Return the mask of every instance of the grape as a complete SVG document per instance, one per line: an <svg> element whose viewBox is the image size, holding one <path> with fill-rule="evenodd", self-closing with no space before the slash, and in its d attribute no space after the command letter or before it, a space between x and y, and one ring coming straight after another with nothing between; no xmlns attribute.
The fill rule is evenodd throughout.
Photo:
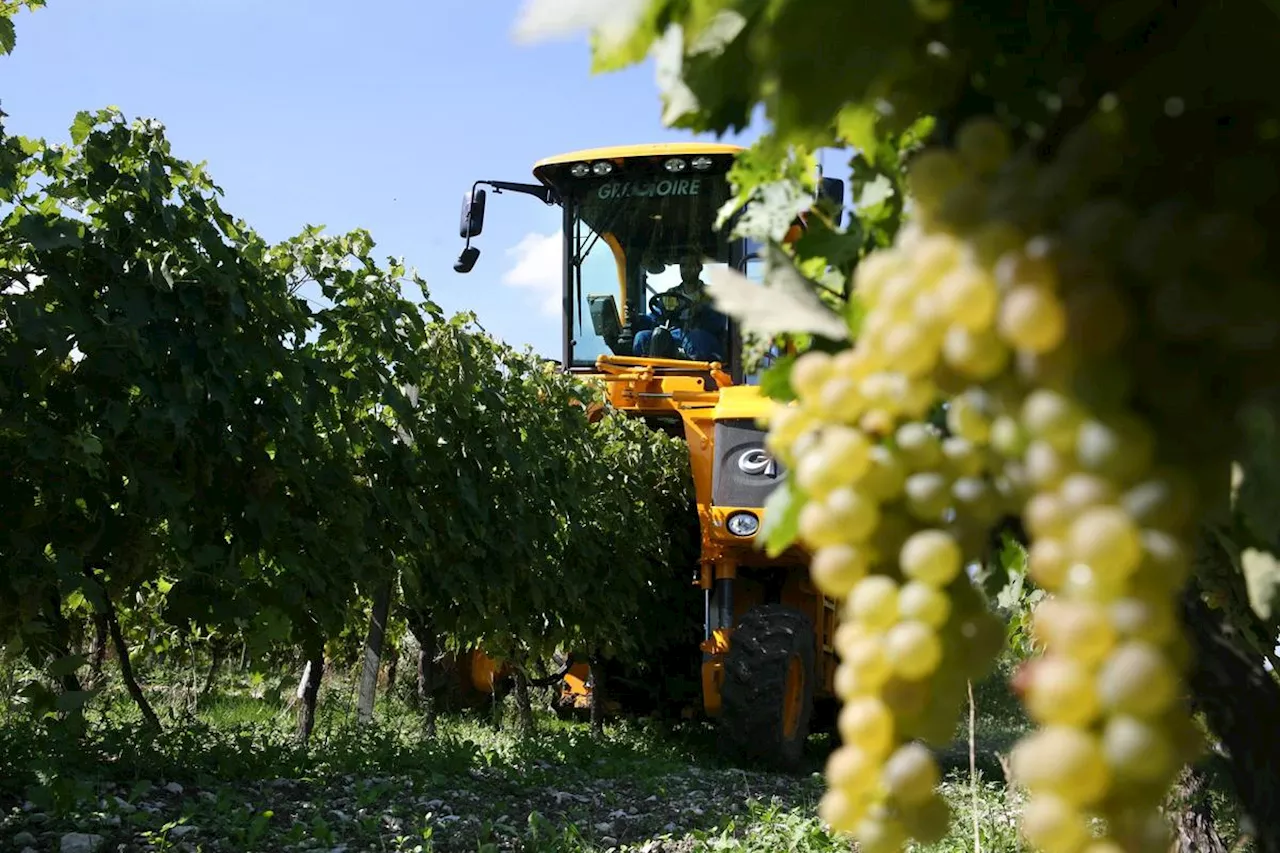
<svg viewBox="0 0 1280 853"><path fill-rule="evenodd" d="M924 746L914 743L908 743L897 750L886 760L882 773L885 785L891 797L903 804L916 804L931 799L940 780L940 772L931 752Z"/></svg>
<svg viewBox="0 0 1280 853"><path fill-rule="evenodd" d="M952 815L951 808L943 798L935 794L922 801L913 804L909 810L904 810L901 820L905 829L911 838L923 845L935 844L943 840L948 832Z"/></svg>
<svg viewBox="0 0 1280 853"><path fill-rule="evenodd" d="M927 676L936 669L942 659L942 647L937 635L927 624L915 621L902 621L890 628L885 635L885 652L895 672L906 679L918 679Z"/></svg>
<svg viewBox="0 0 1280 853"><path fill-rule="evenodd" d="M1164 531L1179 531L1185 527L1190 516L1192 500L1191 489L1185 478L1171 472L1162 472L1161 476L1148 479L1136 484L1121 497L1120 504L1135 521L1144 528L1154 528Z"/></svg>
<svg viewBox="0 0 1280 853"><path fill-rule="evenodd" d="M1078 351L1085 355L1095 357L1111 354L1124 342L1129 330L1129 307L1113 287L1095 282L1079 288L1067 295L1066 302L1067 316L1067 337Z"/></svg>
<svg viewBox="0 0 1280 853"><path fill-rule="evenodd" d="M951 606L949 597L936 587L914 580L903 585L898 594L898 610L901 617L907 620L914 620L936 629L945 623L950 613Z"/></svg>
<svg viewBox="0 0 1280 853"><path fill-rule="evenodd" d="M898 853L907 839L906 831L901 822L895 817L886 814L866 817L859 823L855 832L860 853Z"/></svg>
<svg viewBox="0 0 1280 853"><path fill-rule="evenodd" d="M828 789L823 795L818 806L819 817L835 832L848 832L855 826L865 813L865 807L860 800L839 789Z"/></svg>
<svg viewBox="0 0 1280 853"><path fill-rule="evenodd" d="M998 320L998 328L1003 339L1017 349L1033 353L1047 352L1057 346L1065 335L1066 319L1064 307L1056 296L1046 290L1032 286L1020 285L1007 294L1000 308Z"/></svg>
<svg viewBox="0 0 1280 853"><path fill-rule="evenodd" d="M924 423L913 422L905 424L899 428L895 436L900 457L910 469L915 471L926 470L936 467L942 459L941 439L936 430Z"/></svg>
<svg viewBox="0 0 1280 853"><path fill-rule="evenodd" d="M832 420L838 423L854 423L867 408L867 402L856 381L845 376L834 376L824 382L819 390L816 405Z"/></svg>
<svg viewBox="0 0 1280 853"><path fill-rule="evenodd" d="M1030 288L1052 293L1058 289L1058 275L1051 260L1045 252L1036 251L1029 242L1023 247L1008 252L1001 256L995 265L995 275L998 283L1007 294L1017 288Z"/></svg>
<svg viewBox="0 0 1280 853"><path fill-rule="evenodd" d="M986 394L971 389L957 395L948 403L946 419L948 431L976 444L984 444L989 440L991 425L991 416L992 402Z"/></svg>
<svg viewBox="0 0 1280 853"><path fill-rule="evenodd" d="M877 503L851 487L842 487L831 492L824 501L811 500L804 505L799 514L798 523L799 533L811 547L820 548L836 545L862 542L868 537L878 522L879 512Z"/></svg>
<svg viewBox="0 0 1280 853"><path fill-rule="evenodd" d="M896 621L898 613L898 586L892 579L882 575L871 575L858 582L850 592L847 602L848 613L856 621L874 630L884 630Z"/></svg>
<svg viewBox="0 0 1280 853"><path fill-rule="evenodd" d="M996 172L1009 158L1012 145L1009 135L1002 124L995 118L980 116L966 120L957 131L956 140L956 147L960 156L971 169L980 174L987 175Z"/></svg>
<svg viewBox="0 0 1280 853"><path fill-rule="evenodd" d="M822 548L814 553L810 566L811 575L815 583L826 595L839 598L846 597L855 584L865 576L868 568L868 560L866 550L846 544L833 544Z"/></svg>
<svg viewBox="0 0 1280 853"><path fill-rule="evenodd" d="M1097 677L1097 691L1103 707L1111 711L1145 717L1156 716L1169 708L1176 698L1178 689L1177 675L1172 665L1155 645L1142 641L1132 640L1119 645L1102 664Z"/></svg>
<svg viewBox="0 0 1280 853"><path fill-rule="evenodd" d="M1040 586L1051 591L1058 589L1067 581L1069 564L1065 547L1059 540L1046 538L1036 539L1028 551L1028 575Z"/></svg>
<svg viewBox="0 0 1280 853"><path fill-rule="evenodd" d="M921 152L911 162L907 170L907 183L910 194L925 209L935 208L942 203L946 196L961 180L963 173L961 164L955 155L943 149L936 148Z"/></svg>
<svg viewBox="0 0 1280 853"><path fill-rule="evenodd" d="M855 746L840 746L829 758L826 765L826 777L830 785L849 793L862 793L870 790L876 783L880 763L871 755Z"/></svg>
<svg viewBox="0 0 1280 853"><path fill-rule="evenodd" d="M937 361L940 343L932 340L927 330L917 323L907 321L891 326L886 333L882 346L890 362L902 373L909 377L918 377L933 369Z"/></svg>
<svg viewBox="0 0 1280 853"><path fill-rule="evenodd" d="M1035 539L1063 536L1067 531L1071 516L1067 503L1059 494L1047 491L1035 494L1027 502L1023 510L1023 520L1027 529Z"/></svg>
<svg viewBox="0 0 1280 853"><path fill-rule="evenodd" d="M885 282L904 269L904 257L899 253L891 249L884 251L876 252L866 256L858 264L854 273L854 286L860 298L869 302L874 302ZM792 385L798 390L793 374ZM795 364L799 364L799 357Z"/></svg>
<svg viewBox="0 0 1280 853"><path fill-rule="evenodd" d="M921 472L909 476L904 485L905 506L911 515L922 522L931 523L940 522L951 503L950 480L942 474L930 472Z"/></svg>
<svg viewBox="0 0 1280 853"><path fill-rule="evenodd" d="M843 483L845 479L840 470L831 464L830 460L818 450L808 449L800 459L795 469L796 484L811 496L821 498Z"/></svg>
<svg viewBox="0 0 1280 853"><path fill-rule="evenodd" d="M1085 510L1103 504L1111 503L1115 499L1116 491L1108 481L1098 476L1081 472L1073 472L1065 477L1057 489L1071 517L1077 516Z"/></svg>
<svg viewBox="0 0 1280 853"><path fill-rule="evenodd" d="M1082 513L1072 522L1068 536L1068 550L1072 561L1086 564L1105 578L1120 578L1129 575L1137 568L1142 556L1142 545L1138 529L1126 513L1118 507L1101 506L1089 509Z"/></svg>
<svg viewBox="0 0 1280 853"><path fill-rule="evenodd" d="M946 331L942 346L942 356L947 365L963 376L975 380L987 380L1003 372L1009 363L1011 354L1001 339L991 330L975 331L957 326Z"/></svg>
<svg viewBox="0 0 1280 853"><path fill-rule="evenodd" d="M1057 488L1070 472L1069 461L1064 455L1054 449L1046 440L1034 439L1029 443L1025 452L1024 459L1028 479L1034 487L1045 490Z"/></svg>
<svg viewBox="0 0 1280 853"><path fill-rule="evenodd" d="M817 399L823 386L831 376L832 367L830 354L817 350L810 350L799 356L791 367L790 382L797 395L803 400Z"/></svg>
<svg viewBox="0 0 1280 853"><path fill-rule="evenodd" d="M908 679L894 674L881 688L881 698L895 718L906 723L917 718L928 708L933 697L929 681L922 679Z"/></svg>
<svg viewBox="0 0 1280 853"><path fill-rule="evenodd" d="M1090 838L1088 827L1082 814L1065 801L1056 797L1038 796L1030 799L1024 809L1022 817L1022 831L1027 841L1045 853L1078 853Z"/></svg>
<svg viewBox="0 0 1280 853"><path fill-rule="evenodd" d="M870 444L864 434L858 430L842 426L830 426L824 430L820 442L820 452L825 462L838 472L844 482L855 481L864 474L870 463Z"/></svg>
<svg viewBox="0 0 1280 853"><path fill-rule="evenodd" d="M1076 442L1076 455L1082 468L1102 475L1118 482L1130 482L1143 474L1151 464L1153 444L1149 431L1136 418L1114 419L1110 424L1093 418L1080 425Z"/></svg>
<svg viewBox="0 0 1280 853"><path fill-rule="evenodd" d="M1035 795L1052 794L1075 806L1082 806L1097 801L1106 793L1110 780L1110 774L1101 747L1094 736L1074 727L1063 725L1048 725L1021 740L1011 752L1010 762L1013 775Z"/></svg>
<svg viewBox="0 0 1280 853"><path fill-rule="evenodd" d="M938 284L937 295L942 310L947 317L964 329L974 332L984 331L992 325L998 304L999 294L995 280L980 266L961 264L950 271Z"/></svg>
<svg viewBox="0 0 1280 853"><path fill-rule="evenodd" d="M1124 715L1118 715L1109 719L1103 733L1103 750L1108 764L1117 777L1142 781L1156 781L1167 777L1174 767L1174 751L1169 741L1156 726L1144 720Z"/></svg>
<svg viewBox="0 0 1280 853"><path fill-rule="evenodd" d="M858 481L858 486L870 497L879 501L887 501L897 497L902 492L908 472L905 465L899 455L883 445L876 445L871 448L868 455L868 466L862 477Z"/></svg>
<svg viewBox="0 0 1280 853"><path fill-rule="evenodd" d="M825 503L836 522L842 529L845 537L853 541L860 542L865 540L878 524L880 515L877 501L851 487L844 487L833 491L827 497Z"/></svg>
<svg viewBox="0 0 1280 853"><path fill-rule="evenodd" d="M878 689L892 674L892 666L886 653L882 639L876 636L860 636L839 646L842 662L839 668L849 671L859 684L864 685L871 689Z"/></svg>
<svg viewBox="0 0 1280 853"><path fill-rule="evenodd" d="M997 495L991 485L985 480L978 477L960 477L952 484L951 493L953 503L961 515L982 523L989 523L994 520L999 511Z"/></svg>
<svg viewBox="0 0 1280 853"><path fill-rule="evenodd" d="M1109 607L1110 619L1116 630L1122 637L1147 641L1151 643L1161 644L1172 640L1177 630L1177 618L1173 610L1173 605L1166 601L1159 602L1135 598L1123 598L1112 602Z"/></svg>
<svg viewBox="0 0 1280 853"><path fill-rule="evenodd" d="M1175 537L1157 530L1144 530L1141 534L1142 555L1140 564L1132 579L1135 588L1152 588L1171 592L1180 589L1190 575L1190 564L1186 549Z"/></svg>
<svg viewBox="0 0 1280 853"><path fill-rule="evenodd" d="M837 723L843 744L859 747L869 755L879 757L886 755L891 747L894 727L892 714L885 703L873 697L858 697L846 702L839 715Z"/></svg>
<svg viewBox="0 0 1280 853"><path fill-rule="evenodd" d="M985 460L973 443L959 436L949 436L942 441L943 463L953 477L969 477L976 476L982 472Z"/></svg>
<svg viewBox="0 0 1280 853"><path fill-rule="evenodd" d="M1025 696L1026 706L1032 717L1039 722L1049 724L1058 723L1075 726L1083 726L1091 722L1098 713L1098 700L1090 671L1078 661L1062 655L1051 655L1028 664L1030 676Z"/></svg>
<svg viewBox="0 0 1280 853"><path fill-rule="evenodd" d="M960 573L962 560L960 548L952 536L941 530L925 530L912 535L903 545L899 558L902 571L908 578L937 587L947 585Z"/></svg>
<svg viewBox="0 0 1280 853"><path fill-rule="evenodd" d="M1026 397L1021 410L1021 422L1031 437L1044 440L1056 450L1061 452L1074 448L1077 431L1084 420L1081 408L1065 395L1046 389L1038 389Z"/></svg>
<svg viewBox="0 0 1280 853"><path fill-rule="evenodd" d="M1033 618L1033 633L1036 638L1050 648L1061 651L1088 665L1097 664L1112 650L1116 640L1116 635L1105 608L1084 602L1074 602L1051 598L1043 601L1036 607Z"/></svg>

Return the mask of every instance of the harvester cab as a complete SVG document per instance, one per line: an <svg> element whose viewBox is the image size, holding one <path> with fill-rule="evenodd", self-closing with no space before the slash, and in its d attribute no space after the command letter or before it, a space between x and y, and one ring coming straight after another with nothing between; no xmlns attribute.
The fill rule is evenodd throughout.
<svg viewBox="0 0 1280 853"><path fill-rule="evenodd" d="M703 626L699 679L703 712L719 721L726 741L737 753L783 766L798 762L817 701L833 699L835 604L810 585L805 554L793 551L771 559L756 545L767 499L787 473L765 448L763 420L774 405L744 372L742 330L708 300L704 287L717 269L735 269L754 279L757 259L750 242L716 230L718 214L733 193L727 175L740 147L708 143L666 143L585 150L545 159L532 168L538 183L477 181L464 199L460 230L467 243L454 269L471 271L480 253L471 241L482 233L486 190L527 194L560 208L562 227L562 369L602 379L611 405L660 429L684 437L688 445L700 531L700 561L689 575L702 600ZM590 686L581 665L564 674L561 691L567 701L585 702ZM841 182L823 178L821 191L840 205L844 196Z"/></svg>

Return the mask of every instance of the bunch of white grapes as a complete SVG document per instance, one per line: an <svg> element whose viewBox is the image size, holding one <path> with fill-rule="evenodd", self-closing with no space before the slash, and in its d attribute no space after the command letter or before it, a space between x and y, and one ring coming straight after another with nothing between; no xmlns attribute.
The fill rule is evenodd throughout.
<svg viewBox="0 0 1280 853"><path fill-rule="evenodd" d="M1028 573L1049 594L1034 613L1034 634L1044 652L1025 666L1016 683L1038 729L1018 743L1010 759L1015 781L1029 791L1021 831L1043 853L1154 851L1168 842L1158 807L1178 771L1198 747L1183 693L1186 658L1177 604L1189 571L1189 536L1196 509L1192 481L1162 461L1155 433L1139 415L1121 368L1135 325L1121 259L1145 233L1125 204L1094 192L1119 164L1107 142L1090 128L1075 135L1049 165L1011 156L1009 137L995 120L973 119L959 131L955 148L926 150L908 169L913 218L890 247L867 256L856 270L855 293L865 311L855 344L837 355L811 351L796 359L790 378L798 400L775 411L768 442L788 466L803 501L798 528L818 588L842 602L836 689L843 703L839 724L843 745L830 758L822 816L835 830L851 832L866 853L900 850L907 840L931 841L947 831L947 806L935 792L940 770L926 744L949 741L967 680L985 675L1003 640L1003 624L988 612L964 569L983 555L988 529L1003 514L1020 516L1028 536ZM924 421L942 399L949 400L945 435Z"/></svg>

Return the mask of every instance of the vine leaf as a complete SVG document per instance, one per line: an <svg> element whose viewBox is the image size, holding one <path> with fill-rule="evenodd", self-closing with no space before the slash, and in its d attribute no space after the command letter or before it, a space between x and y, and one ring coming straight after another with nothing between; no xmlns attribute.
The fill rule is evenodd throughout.
<svg viewBox="0 0 1280 853"><path fill-rule="evenodd" d="M1259 618L1271 625L1280 611L1280 562L1274 554L1252 547L1243 549L1239 561L1245 579L1250 605Z"/></svg>
<svg viewBox="0 0 1280 853"><path fill-rule="evenodd" d="M766 252L766 280L764 285L753 282L737 271L724 269L712 274L707 288L718 309L736 318L745 329L760 335L772 335L787 332L808 332L834 340L846 340L849 335L847 326L842 318L825 304L811 286L780 249L772 248Z"/></svg>
<svg viewBox="0 0 1280 853"><path fill-rule="evenodd" d="M764 518L759 538L764 542L766 553L771 557L778 556L794 543L798 536L798 528L800 512L807 498L801 490L793 486L788 478L770 493L763 508Z"/></svg>

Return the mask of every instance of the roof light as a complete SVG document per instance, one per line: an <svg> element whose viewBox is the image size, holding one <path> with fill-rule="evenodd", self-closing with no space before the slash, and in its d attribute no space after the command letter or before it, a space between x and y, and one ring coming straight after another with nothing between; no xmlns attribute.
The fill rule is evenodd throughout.
<svg viewBox="0 0 1280 853"><path fill-rule="evenodd" d="M712 158L704 155L696 157L692 160L692 167L696 170L703 171L710 168L713 163Z"/></svg>
<svg viewBox="0 0 1280 853"><path fill-rule="evenodd" d="M675 173L684 170L686 167L686 162L683 158L676 157L665 160L664 166L667 171Z"/></svg>
<svg viewBox="0 0 1280 853"><path fill-rule="evenodd" d="M590 167L585 163L574 163L570 170L572 177L584 177L590 172Z"/></svg>
<svg viewBox="0 0 1280 853"><path fill-rule="evenodd" d="M606 175L612 172L614 167L612 163L605 161L600 161L593 164L592 169L593 173L600 176Z"/></svg>

